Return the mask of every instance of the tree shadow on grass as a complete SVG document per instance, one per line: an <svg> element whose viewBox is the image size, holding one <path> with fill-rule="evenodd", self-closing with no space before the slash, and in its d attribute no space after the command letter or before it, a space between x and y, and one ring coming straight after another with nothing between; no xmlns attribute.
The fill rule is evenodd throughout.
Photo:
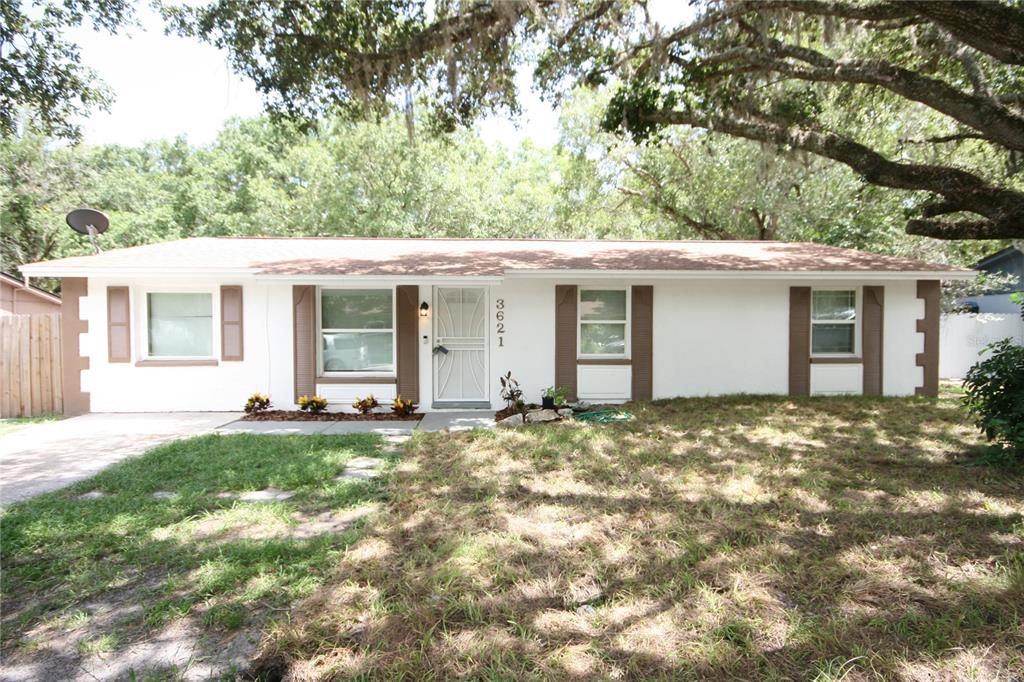
<svg viewBox="0 0 1024 682"><path fill-rule="evenodd" d="M115 466L68 489L29 500L3 511L3 652L7 674L37 679L118 678L156 666L170 666L184 678L202 678L246 667L259 642L258 632L265 621L316 590L335 557L356 540L365 515L351 513L384 499L384 480L351 482L333 480L351 457L376 454L381 442L374 436L324 436L318 437L213 435L176 442ZM239 493L270 487L294 493L288 500L262 504L239 501ZM347 514L338 524L325 517L325 509ZM94 499L79 499L83 492L103 492Z"/></svg>
<svg viewBox="0 0 1024 682"><path fill-rule="evenodd" d="M637 421L607 426L553 425L500 432L418 436L392 482L392 500L369 534L344 554L327 585L301 605L288 627L274 630L253 670L254 677L418 677L705 679L850 677L1007 677L1021 673L1022 533L1024 482L1021 472L964 467L956 460L979 446L976 435L948 403L920 400L805 400L740 397L634 405Z"/></svg>

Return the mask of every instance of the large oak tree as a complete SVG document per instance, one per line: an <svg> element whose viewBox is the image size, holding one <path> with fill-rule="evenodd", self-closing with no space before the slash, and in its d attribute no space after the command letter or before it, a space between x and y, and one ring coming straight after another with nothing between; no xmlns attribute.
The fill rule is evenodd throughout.
<svg viewBox="0 0 1024 682"><path fill-rule="evenodd" d="M229 49L237 68L256 82L272 111L311 118L338 107L362 112L387 109L409 92L430 93L435 123L452 127L491 109L517 110L514 75L525 63L533 66L536 83L555 99L579 83L616 87L605 118L606 126L641 139L654 137L667 126L692 126L815 154L849 166L872 184L926 193L906 231L944 239L1021 237L1024 233L1024 185L1019 177L1024 149L1024 11L1019 0L1009 2L772 0L712 0L699 3L692 21L678 26L660 26L642 0L494 0L490 2L399 0L376 2L216 0L201 8L177 7L165 11L176 28ZM898 151L852 135L844 119L870 116L874 106L925 110L934 115L936 130L922 138L909 129Z"/></svg>

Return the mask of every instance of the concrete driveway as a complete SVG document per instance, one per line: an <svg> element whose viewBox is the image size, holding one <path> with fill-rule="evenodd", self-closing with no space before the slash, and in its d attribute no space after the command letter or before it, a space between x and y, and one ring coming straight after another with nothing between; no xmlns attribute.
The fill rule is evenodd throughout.
<svg viewBox="0 0 1024 682"><path fill-rule="evenodd" d="M90 414L59 421L30 425L0 437L0 506L44 492L55 490L88 477L108 466L129 457L141 454L158 445L178 439L211 432L218 427L239 418L239 413L204 413L119 414Z"/></svg>

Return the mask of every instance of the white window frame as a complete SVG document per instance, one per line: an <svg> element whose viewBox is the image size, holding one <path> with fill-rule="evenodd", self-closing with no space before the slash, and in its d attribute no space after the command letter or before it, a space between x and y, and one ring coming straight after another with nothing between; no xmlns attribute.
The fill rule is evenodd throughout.
<svg viewBox="0 0 1024 682"><path fill-rule="evenodd" d="M389 286L356 285L350 286L332 286L318 286L316 290L316 322L317 376L325 378L339 377L346 378L397 378L397 289L395 285ZM322 291L374 291L376 290L390 290L392 295L392 325L390 330L346 329L338 328L322 328ZM383 372L361 371L325 371L323 359L323 332L338 333L350 332L355 333L363 333L368 331L383 333L389 330L392 336L392 370Z"/></svg>
<svg viewBox="0 0 1024 682"><path fill-rule="evenodd" d="M138 291L137 295L141 300L141 318L137 326L140 331L140 345L138 355L141 359L148 361L179 361L212 360L218 359L218 350L220 346L220 297L214 289L209 287L176 287L145 288ZM149 294L208 294L211 298L211 355L199 356L167 356L163 355L155 356L150 354L149 333Z"/></svg>
<svg viewBox="0 0 1024 682"><path fill-rule="evenodd" d="M577 286L577 318L576 322L577 350L577 359L631 359L631 288L628 284L624 286L604 285L596 285L594 286ZM624 324L624 352L620 354L587 354L582 352L582 324L608 324ZM625 291L625 320L582 320L582 295L584 291Z"/></svg>
<svg viewBox="0 0 1024 682"><path fill-rule="evenodd" d="M812 287L810 306L809 345L812 358L853 358L860 357L861 349L861 336L860 332L861 316L861 287L847 287L823 286L821 287ZM814 353L813 336L815 324L848 324L853 326L853 351L846 353ZM845 293L854 292L855 319L851 320L824 320L814 321L814 292Z"/></svg>

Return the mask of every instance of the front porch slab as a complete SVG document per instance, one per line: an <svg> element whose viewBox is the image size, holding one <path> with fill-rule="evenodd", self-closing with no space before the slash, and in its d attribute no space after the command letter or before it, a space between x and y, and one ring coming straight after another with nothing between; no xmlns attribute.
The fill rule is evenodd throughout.
<svg viewBox="0 0 1024 682"><path fill-rule="evenodd" d="M428 412L419 423L419 429L425 431L464 431L476 428L495 428L494 411L486 410L472 410L470 411L435 412Z"/></svg>

